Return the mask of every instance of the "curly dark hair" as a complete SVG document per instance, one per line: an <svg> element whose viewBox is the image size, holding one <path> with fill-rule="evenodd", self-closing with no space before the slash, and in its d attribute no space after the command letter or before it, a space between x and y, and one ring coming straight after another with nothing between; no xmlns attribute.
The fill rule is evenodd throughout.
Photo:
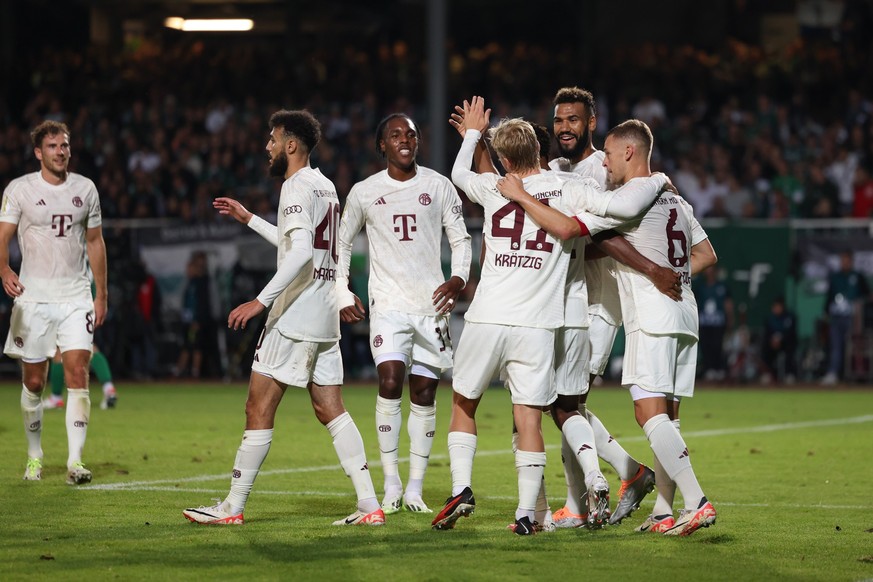
<svg viewBox="0 0 873 582"><path fill-rule="evenodd" d="M311 113L305 110L280 110L271 115L269 123L271 129L281 127L285 136L289 137L295 137L303 143L308 152L312 152L319 143L321 136L321 124Z"/></svg>

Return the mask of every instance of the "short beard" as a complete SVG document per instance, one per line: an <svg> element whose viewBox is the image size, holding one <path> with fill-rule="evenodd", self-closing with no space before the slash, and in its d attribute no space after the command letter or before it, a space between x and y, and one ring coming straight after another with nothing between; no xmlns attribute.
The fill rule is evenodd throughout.
<svg viewBox="0 0 873 582"><path fill-rule="evenodd" d="M269 167L270 176L275 177L284 177L287 171L288 167L288 161L286 156L283 155L273 160Z"/></svg>
<svg viewBox="0 0 873 582"><path fill-rule="evenodd" d="M578 137L575 145L567 149L559 139L558 141L558 147L563 157L574 162L578 160L587 148L591 138L588 126L586 125L582 134Z"/></svg>

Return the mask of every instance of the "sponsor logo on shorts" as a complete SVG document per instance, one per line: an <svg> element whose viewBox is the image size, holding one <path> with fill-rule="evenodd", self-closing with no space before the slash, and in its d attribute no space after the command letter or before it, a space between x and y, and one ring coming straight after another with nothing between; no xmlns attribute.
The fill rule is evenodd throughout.
<svg viewBox="0 0 873 582"><path fill-rule="evenodd" d="M81 198L79 196L75 196L72 200L73 205L78 208L82 207L83 206L83 202Z"/></svg>
<svg viewBox="0 0 873 582"><path fill-rule="evenodd" d="M383 344L383 339L381 335L378 335L374 338L373 343L374 347L378 348L379 347Z"/></svg>
<svg viewBox="0 0 873 582"><path fill-rule="evenodd" d="M283 212L284 216L287 216L291 214L301 213L303 211L302 206L298 205L290 205L292 206L284 207Z"/></svg>
<svg viewBox="0 0 873 582"><path fill-rule="evenodd" d="M20 348L24 346L24 341L22 337L18 336L17 335L14 339L14 343L16 347Z"/></svg>
<svg viewBox="0 0 873 582"><path fill-rule="evenodd" d="M233 469L232 473L232 477L237 479L241 477L241 471L237 469Z"/></svg>
<svg viewBox="0 0 873 582"><path fill-rule="evenodd" d="M418 200L421 205L426 206L431 204L432 200L432 199L429 194L425 193L423 193L419 196Z"/></svg>
<svg viewBox="0 0 873 582"><path fill-rule="evenodd" d="M433 438L435 435L435 431L429 431L426 433L426 437L431 438Z"/></svg>
<svg viewBox="0 0 873 582"><path fill-rule="evenodd" d="M392 430L390 425L386 425L382 424L384 425L379 425L378 429L379 431L384 433L391 432L391 430Z"/></svg>

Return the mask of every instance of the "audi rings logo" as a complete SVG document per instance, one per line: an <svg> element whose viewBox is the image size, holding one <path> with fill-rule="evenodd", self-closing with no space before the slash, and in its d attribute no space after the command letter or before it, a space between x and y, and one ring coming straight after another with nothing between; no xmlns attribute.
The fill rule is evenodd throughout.
<svg viewBox="0 0 873 582"><path fill-rule="evenodd" d="M83 206L83 202L81 198L79 196L75 196L72 200L73 205L78 208L82 207Z"/></svg>
<svg viewBox="0 0 873 582"><path fill-rule="evenodd" d="M14 343L16 347L20 348L24 346L24 341L22 337L18 336L17 335L14 339Z"/></svg>
<svg viewBox="0 0 873 582"><path fill-rule="evenodd" d="M435 431L429 431L426 433L426 437L429 438L433 438L435 434Z"/></svg>
<svg viewBox="0 0 873 582"><path fill-rule="evenodd" d="M378 348L379 347L383 344L383 339L381 335L378 335L374 338L373 343L374 347Z"/></svg>
<svg viewBox="0 0 873 582"><path fill-rule="evenodd" d="M429 194L425 193L423 193L419 196L418 200L421 205L426 206L431 204L432 200L432 199Z"/></svg>
<svg viewBox="0 0 873 582"><path fill-rule="evenodd" d="M390 425L379 425L378 430L383 433L391 432L391 430L392 430Z"/></svg>
<svg viewBox="0 0 873 582"><path fill-rule="evenodd" d="M283 213L285 217L291 214L301 213L303 211L302 206L298 205L292 205L284 208Z"/></svg>
<svg viewBox="0 0 873 582"><path fill-rule="evenodd" d="M452 208L452 213L455 214L462 214L462 205L454 205Z"/></svg>
<svg viewBox="0 0 873 582"><path fill-rule="evenodd" d="M29 425L30 432L31 431L36 431L40 429L41 425L41 421L37 420Z"/></svg>

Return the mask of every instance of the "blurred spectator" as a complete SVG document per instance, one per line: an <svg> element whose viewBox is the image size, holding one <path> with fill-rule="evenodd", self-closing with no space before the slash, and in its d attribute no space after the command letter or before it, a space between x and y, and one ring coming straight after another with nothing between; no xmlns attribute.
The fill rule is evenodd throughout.
<svg viewBox="0 0 873 582"><path fill-rule="evenodd" d="M857 168L855 175L854 190L854 203L852 216L856 218L869 218L873 217L873 177L871 177L868 167L862 165Z"/></svg>
<svg viewBox="0 0 873 582"><path fill-rule="evenodd" d="M837 383L843 376L845 365L845 349L850 336L861 324L863 303L870 298L870 290L865 275L854 269L852 252L844 251L839 255L840 269L830 275L825 305L829 328L829 360L828 371L822 380L822 384L831 385Z"/></svg>
<svg viewBox="0 0 873 582"><path fill-rule="evenodd" d="M160 375L158 368L158 335L162 328L161 317L162 302L160 288L154 276L148 272L144 263L141 261L133 266L133 277L137 285L134 320L130 322L134 329L131 339L131 373L135 379L149 380Z"/></svg>
<svg viewBox="0 0 873 582"><path fill-rule="evenodd" d="M767 370L762 378L766 381L774 380L778 382L793 383L796 378L797 370L796 366L797 336L796 316L786 308L784 297L777 297L772 303L770 312L766 318L764 325L762 352L762 360Z"/></svg>
<svg viewBox="0 0 873 582"><path fill-rule="evenodd" d="M182 335L183 345L174 372L174 376L186 376L198 379L203 371L204 354L213 355L213 339L216 331L212 315L211 286L206 253L202 251L194 251L188 263L186 274L188 280L183 294L182 315L183 331Z"/></svg>
<svg viewBox="0 0 873 582"><path fill-rule="evenodd" d="M725 376L725 356L723 347L726 332L732 329L734 313L733 304L729 289L725 282L719 278L719 274L717 268L708 268L694 282L694 294L697 300L699 315L699 328L701 361L697 371L707 380L723 380Z"/></svg>

